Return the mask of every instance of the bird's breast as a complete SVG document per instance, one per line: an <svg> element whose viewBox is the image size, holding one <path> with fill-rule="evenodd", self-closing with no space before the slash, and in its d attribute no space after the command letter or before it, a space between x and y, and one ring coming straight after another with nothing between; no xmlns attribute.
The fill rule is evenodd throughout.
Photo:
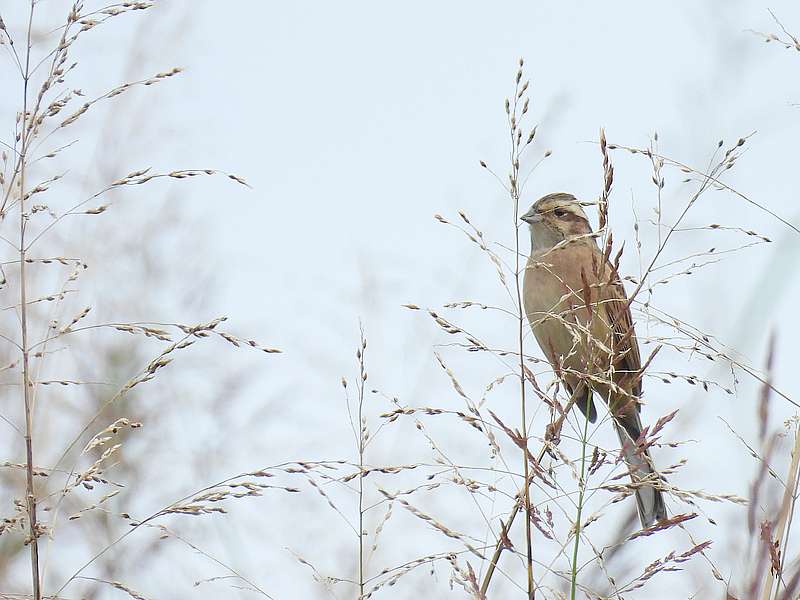
<svg viewBox="0 0 800 600"><path fill-rule="evenodd" d="M542 349L551 361L556 356L565 356L572 353L578 329L568 324L589 321L582 293L583 284L578 266L570 263L576 256L557 250L548 252L534 252L529 259L524 273L523 298L526 314L535 336Z"/></svg>
<svg viewBox="0 0 800 600"><path fill-rule="evenodd" d="M523 288L525 309L529 317L537 315L543 316L561 310L572 308L580 299L578 295L583 286L578 277L576 282L571 270L564 263L564 257L558 251L547 254L543 253L534 253L528 260L525 271Z"/></svg>

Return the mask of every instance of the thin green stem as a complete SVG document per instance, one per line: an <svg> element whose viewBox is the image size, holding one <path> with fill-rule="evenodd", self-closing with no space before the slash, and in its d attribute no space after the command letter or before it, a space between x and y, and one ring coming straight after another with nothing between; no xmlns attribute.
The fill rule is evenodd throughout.
<svg viewBox="0 0 800 600"><path fill-rule="evenodd" d="M579 493L575 525L575 536L571 569L571 590L570 599L575 600L576 596L577 580L577 563L582 521L582 512L586 487L585 474L586 453L590 407L589 403L593 400L591 388L587 393L587 404L584 413L584 424L581 441L581 464L579 484Z"/></svg>

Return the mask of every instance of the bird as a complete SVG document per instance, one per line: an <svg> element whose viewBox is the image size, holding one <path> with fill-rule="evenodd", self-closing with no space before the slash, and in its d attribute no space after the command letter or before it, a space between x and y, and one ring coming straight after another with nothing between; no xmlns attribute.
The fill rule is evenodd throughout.
<svg viewBox="0 0 800 600"><path fill-rule="evenodd" d="M572 194L560 192L546 195L538 200L519 218L530 226L531 252L524 270L523 295L524 309L535 338L562 384L574 396L584 394L573 401L593 424L597 418L594 393L604 399L621 444L622 454L634 486L638 515L644 529L668 517L660 485L661 479L646 448L636 446L642 430L641 414L641 361L628 298L616 269L608 259L608 252L601 252L587 216L578 200Z"/></svg>

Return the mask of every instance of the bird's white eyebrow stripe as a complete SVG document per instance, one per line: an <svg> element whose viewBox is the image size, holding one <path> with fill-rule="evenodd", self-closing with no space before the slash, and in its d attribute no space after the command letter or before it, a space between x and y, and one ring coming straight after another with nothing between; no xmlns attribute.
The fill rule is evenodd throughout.
<svg viewBox="0 0 800 600"><path fill-rule="evenodd" d="M566 205L558 205L542 210L538 208L538 212L547 213L553 213L557 210L561 210L570 215L582 219L586 220L586 217L575 210L572 206Z"/></svg>

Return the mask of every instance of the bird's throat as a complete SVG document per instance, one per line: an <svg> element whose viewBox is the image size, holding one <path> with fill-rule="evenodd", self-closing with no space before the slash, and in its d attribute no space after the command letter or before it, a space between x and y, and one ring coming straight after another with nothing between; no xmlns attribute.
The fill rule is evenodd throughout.
<svg viewBox="0 0 800 600"><path fill-rule="evenodd" d="M563 240L564 238L563 234L542 223L535 223L530 227L531 237L531 246L534 251L539 250L546 250L551 248Z"/></svg>

